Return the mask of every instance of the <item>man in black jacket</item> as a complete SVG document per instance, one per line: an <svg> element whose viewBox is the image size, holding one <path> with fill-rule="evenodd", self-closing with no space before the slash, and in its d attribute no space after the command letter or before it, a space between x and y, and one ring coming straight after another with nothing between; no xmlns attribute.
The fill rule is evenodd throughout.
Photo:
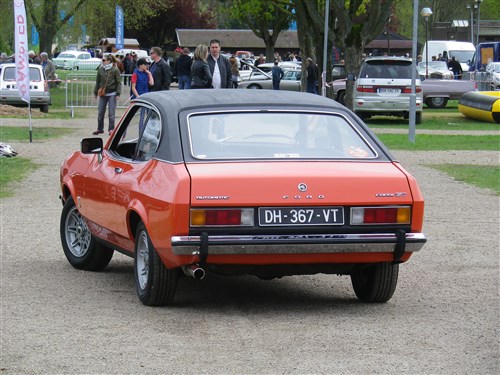
<svg viewBox="0 0 500 375"><path fill-rule="evenodd" d="M232 77L231 69L229 60L224 56L220 55L220 41L215 39L210 41L210 54L207 59L212 77L212 84L214 89L223 88L233 88Z"/></svg>
<svg viewBox="0 0 500 375"><path fill-rule="evenodd" d="M171 82L171 70L169 65L162 57L163 53L161 47L152 47L150 51L151 58L153 59L153 63L149 69L153 75L154 81L154 85L150 87L150 91L156 91L169 90Z"/></svg>
<svg viewBox="0 0 500 375"><path fill-rule="evenodd" d="M191 57L189 56L190 52L189 48L185 47L183 50L182 56L178 57L175 63L175 71L177 76L178 86L179 90L186 89L190 89L190 83L191 81L190 76L192 61Z"/></svg>

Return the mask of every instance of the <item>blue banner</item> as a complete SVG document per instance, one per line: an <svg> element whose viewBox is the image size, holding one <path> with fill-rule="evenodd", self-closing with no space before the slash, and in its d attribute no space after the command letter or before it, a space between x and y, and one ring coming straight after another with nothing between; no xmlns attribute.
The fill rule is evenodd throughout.
<svg viewBox="0 0 500 375"><path fill-rule="evenodd" d="M117 5L116 8L115 14L116 28L116 39L115 48L118 50L124 48L124 21L123 10L121 7Z"/></svg>
<svg viewBox="0 0 500 375"><path fill-rule="evenodd" d="M32 37L31 43L33 46L37 46L39 43L39 34L34 25L32 25L31 33L31 37Z"/></svg>

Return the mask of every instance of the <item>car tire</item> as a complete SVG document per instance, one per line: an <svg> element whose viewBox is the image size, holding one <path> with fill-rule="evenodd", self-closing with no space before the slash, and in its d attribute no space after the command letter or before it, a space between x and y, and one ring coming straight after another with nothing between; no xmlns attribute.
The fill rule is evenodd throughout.
<svg viewBox="0 0 500 375"><path fill-rule="evenodd" d="M416 118L415 123L417 124L421 124L422 120L422 112L416 112Z"/></svg>
<svg viewBox="0 0 500 375"><path fill-rule="evenodd" d="M346 93L343 89L342 91L338 92L337 99L337 101L341 104L345 106L346 102L345 104L345 97Z"/></svg>
<svg viewBox="0 0 500 375"><path fill-rule="evenodd" d="M142 303L147 306L164 306L170 304L173 300L175 295L179 274L178 269L167 269L162 262L151 241L148 233L142 221L138 226L136 233L134 261L134 269L136 290L139 298Z"/></svg>
<svg viewBox="0 0 500 375"><path fill-rule="evenodd" d="M372 266L369 266L352 274L351 275L351 280L355 293L360 301L372 303L381 303L386 302L391 299L396 288L399 268L399 264L383 263L379 263Z"/></svg>
<svg viewBox="0 0 500 375"><path fill-rule="evenodd" d="M434 97L430 98L427 98L426 103L427 104L429 108L445 108L447 104L448 100L448 98L442 97Z"/></svg>
<svg viewBox="0 0 500 375"><path fill-rule="evenodd" d="M84 218L82 217L77 208L71 195L65 202L62 212L60 223L60 234L63 250L67 259L72 266L77 269L91 271L101 271L110 263L114 250L97 242L95 238L91 233Z"/></svg>
<svg viewBox="0 0 500 375"><path fill-rule="evenodd" d="M262 89L262 86L261 86L257 84L252 84L248 86L247 89Z"/></svg>
<svg viewBox="0 0 500 375"><path fill-rule="evenodd" d="M43 113L48 113L49 111L49 107L48 105L44 105L40 107L40 111Z"/></svg>

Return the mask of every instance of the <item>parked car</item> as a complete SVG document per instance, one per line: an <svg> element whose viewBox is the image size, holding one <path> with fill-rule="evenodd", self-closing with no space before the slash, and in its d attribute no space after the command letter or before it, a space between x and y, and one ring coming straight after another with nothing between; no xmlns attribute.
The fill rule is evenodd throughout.
<svg viewBox="0 0 500 375"><path fill-rule="evenodd" d="M285 70L284 75L280 83L280 90L295 91L301 91L301 70ZM248 79L239 83L238 88L241 89L267 89L272 90L273 88L272 78L270 76L260 74L259 78L251 77Z"/></svg>
<svg viewBox="0 0 500 375"><path fill-rule="evenodd" d="M40 111L46 113L49 111L49 106L51 103L51 98L48 85L43 67L37 64L29 64L30 86L30 106L33 108L40 108ZM27 103L21 99L17 86L15 72L16 67L14 63L5 63L0 65L0 104L6 104L21 107L28 107Z"/></svg>
<svg viewBox="0 0 500 375"><path fill-rule="evenodd" d="M91 59L81 60L77 60L74 64L73 69L76 70L97 70L101 64L103 59L99 58L89 58Z"/></svg>
<svg viewBox="0 0 500 375"><path fill-rule="evenodd" d="M465 80L446 80L426 79L420 82L423 94L423 100L429 108L445 108L449 100L458 100L464 93L477 90L477 84L475 81ZM341 79L329 83L329 86L332 91L332 98L345 106L346 83L346 79Z"/></svg>
<svg viewBox="0 0 500 375"><path fill-rule="evenodd" d="M79 270L102 270L108 265L115 249L133 257L136 289L140 301L146 305L163 305L172 303L180 274L202 279L207 272L229 275L251 274L263 279L317 273L350 275L354 290L359 299L366 302L384 302L390 299L396 288L399 264L406 261L425 244L426 238L422 232L424 201L416 181L398 162L364 123L349 110L329 99L316 95L283 91L233 90L229 96L225 90L212 90L208 96L199 90L172 90L145 94L133 100L105 145L100 137L82 139L81 150L70 154L61 166L60 184L63 207L60 224L62 246L69 263Z"/></svg>
<svg viewBox="0 0 500 375"><path fill-rule="evenodd" d="M275 63L266 63L260 64L256 67L244 60L240 60L241 69L240 72L240 77L242 81L253 80L259 80L264 79L267 77L271 77L271 70ZM286 62L279 62L278 66L285 72L288 70L301 70L301 65L295 62L284 61Z"/></svg>
<svg viewBox="0 0 500 375"><path fill-rule="evenodd" d="M67 50L69 51L64 51L60 53L57 57L52 60L54 64L56 69L62 69L69 70L74 69L75 63L92 59L92 57L90 53L86 51Z"/></svg>
<svg viewBox="0 0 500 375"><path fill-rule="evenodd" d="M426 77L426 71L427 73L427 78L434 79L438 79L453 80L454 76L453 72L449 70L447 63L444 61L429 61L428 64L425 62L419 62L417 66L418 73L421 79Z"/></svg>
<svg viewBox="0 0 500 375"><path fill-rule="evenodd" d="M412 60L404 57L373 57L365 59L360 69L359 75L354 84L353 101L353 109L360 117L365 119L377 115L385 115L402 117L408 120L409 116L411 88L412 84ZM416 79L416 123L420 124L422 120L423 97L420 79Z"/></svg>
<svg viewBox="0 0 500 375"><path fill-rule="evenodd" d="M422 81L423 100L429 108L445 108L449 100L458 100L464 93L476 90L478 84L474 81L466 80L444 80L426 79Z"/></svg>
<svg viewBox="0 0 500 375"><path fill-rule="evenodd" d="M499 90L500 88L500 62L490 62L486 67L486 71L489 75L489 79L491 83L491 89L494 90Z"/></svg>
<svg viewBox="0 0 500 375"><path fill-rule="evenodd" d="M327 85L327 88L332 91L332 98L338 102L343 105L346 105L345 99L346 93L346 83L347 79L345 78L343 79L338 79L331 82Z"/></svg>

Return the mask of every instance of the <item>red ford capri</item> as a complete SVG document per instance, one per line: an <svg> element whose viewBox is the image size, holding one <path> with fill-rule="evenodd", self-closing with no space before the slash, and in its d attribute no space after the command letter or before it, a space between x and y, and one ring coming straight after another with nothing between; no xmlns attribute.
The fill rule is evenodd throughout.
<svg viewBox="0 0 500 375"><path fill-rule="evenodd" d="M60 177L63 207L60 224L62 246L69 263L77 269L95 271L105 269L116 250L134 258L135 287L141 303L152 306L173 304L177 285L186 276L202 279L211 274L237 275L248 274L264 279L319 273L350 275L355 295L363 302L386 302L392 297L397 284L399 264L407 260L427 242L422 230L424 209L424 201L416 181L400 164L364 123L349 110L330 99L306 93L264 90L173 90L144 94L132 102L113 133L105 143L100 137L82 139L80 150L69 155L62 165Z"/></svg>

